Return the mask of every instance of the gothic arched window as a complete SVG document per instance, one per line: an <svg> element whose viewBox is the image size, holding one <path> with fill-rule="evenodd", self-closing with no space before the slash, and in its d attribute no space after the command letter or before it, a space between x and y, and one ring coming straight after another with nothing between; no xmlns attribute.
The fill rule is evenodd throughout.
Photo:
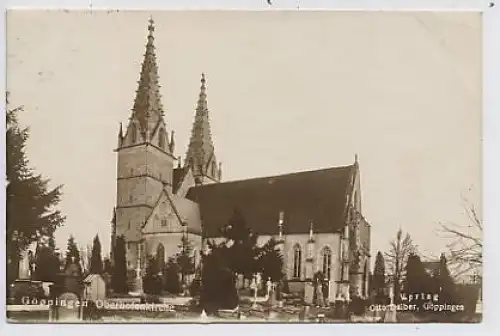
<svg viewBox="0 0 500 336"><path fill-rule="evenodd" d="M302 253L301 249L299 245L295 245L293 253L294 253L293 262L293 277L296 278L300 278L301 276L301 271Z"/></svg>
<svg viewBox="0 0 500 336"><path fill-rule="evenodd" d="M165 249L162 243L159 243L156 250L156 259L158 267L159 271L163 270L163 269L165 265Z"/></svg>
<svg viewBox="0 0 500 336"><path fill-rule="evenodd" d="M165 140L166 136L165 131L162 127L159 131L159 146L161 149L165 149Z"/></svg>
<svg viewBox="0 0 500 336"><path fill-rule="evenodd" d="M212 161L212 176L214 176L214 178L217 174L217 169L216 162L214 161Z"/></svg>
<svg viewBox="0 0 500 336"><path fill-rule="evenodd" d="M331 251L329 247L324 247L321 253L322 261L322 271L326 278L330 280L331 274L331 269L332 255Z"/></svg>

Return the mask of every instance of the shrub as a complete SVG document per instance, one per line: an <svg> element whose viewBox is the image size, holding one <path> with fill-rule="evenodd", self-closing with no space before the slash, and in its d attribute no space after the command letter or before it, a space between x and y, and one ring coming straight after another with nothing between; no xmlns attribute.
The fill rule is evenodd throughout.
<svg viewBox="0 0 500 336"><path fill-rule="evenodd" d="M199 279L194 279L189 286L189 292L192 297L197 297L200 295L201 291L201 280Z"/></svg>
<svg viewBox="0 0 500 336"><path fill-rule="evenodd" d="M355 315L363 315L365 312L366 308L368 305L368 301L359 297L353 297L349 305L349 312L353 313Z"/></svg>
<svg viewBox="0 0 500 336"><path fill-rule="evenodd" d="M162 288L162 280L160 276L156 275L148 275L148 274L143 277L143 285L144 293L148 294L157 295L161 294Z"/></svg>

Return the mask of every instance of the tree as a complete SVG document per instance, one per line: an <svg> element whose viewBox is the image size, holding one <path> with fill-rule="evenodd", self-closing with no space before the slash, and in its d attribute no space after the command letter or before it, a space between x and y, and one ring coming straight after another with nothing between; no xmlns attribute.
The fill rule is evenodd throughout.
<svg viewBox="0 0 500 336"><path fill-rule="evenodd" d="M53 189L48 188L50 181L30 168L28 159L25 153L26 143L29 137L29 129L21 127L18 122L18 113L23 111L23 106L11 109L7 98L6 122L6 223L7 275L9 282L17 277L20 257L21 252L27 248L29 244L36 241L42 236L52 236L56 229L63 224L65 217L56 208L60 201L62 186L58 186Z"/></svg>
<svg viewBox="0 0 500 336"><path fill-rule="evenodd" d="M68 240L67 247L65 263L65 269L71 265L75 264L78 268L78 273L81 274L82 272L80 253L78 249L77 245L73 236L70 236Z"/></svg>
<svg viewBox="0 0 500 336"><path fill-rule="evenodd" d="M224 226L221 233L226 240L225 244L228 248L228 253L227 258L229 267L232 271L245 276L245 278L251 278L253 274L257 271L256 256L258 252L257 245L257 237L247 225L246 221L239 209L235 208L232 216L226 226Z"/></svg>
<svg viewBox="0 0 500 336"><path fill-rule="evenodd" d="M195 267L193 255L193 247L191 242L188 238L187 235L183 235L181 239L181 246L180 244L181 249L180 253L177 255L176 262L179 267L180 272L182 277L182 283L184 283L184 275L194 274L195 270Z"/></svg>
<svg viewBox="0 0 500 336"><path fill-rule="evenodd" d="M404 288L406 293L432 293L430 277L425 269L421 260L419 256L415 253L411 252L408 258L405 271L406 271L406 276L404 282Z"/></svg>
<svg viewBox="0 0 500 336"><path fill-rule="evenodd" d="M34 276L33 275L34 280L53 282L56 282L58 275L60 271L60 263L59 258L55 250L55 243L52 237L47 244L40 243L37 247L35 256L36 260L36 266Z"/></svg>
<svg viewBox="0 0 500 336"><path fill-rule="evenodd" d="M111 274L113 273L112 264L111 259L110 261L109 257L105 257L103 261L103 273Z"/></svg>
<svg viewBox="0 0 500 336"><path fill-rule="evenodd" d="M397 232L395 240L390 242L390 251L385 253L386 261L390 274L391 279L393 286L393 292L396 302L399 302L401 288L404 276L404 271L406 267L406 263L410 254L415 251L415 247L409 234L406 234L403 239L403 233L400 228Z"/></svg>
<svg viewBox="0 0 500 336"><path fill-rule="evenodd" d="M374 291L377 298L381 298L385 297L385 283L386 285L385 276L385 262L382 253L378 251L375 262L374 270L372 278L372 287Z"/></svg>
<svg viewBox="0 0 500 336"><path fill-rule="evenodd" d="M103 264L101 254L101 246L98 235L96 235L93 241L93 242L90 265L90 273L97 274L101 274L103 270Z"/></svg>
<svg viewBox="0 0 500 336"><path fill-rule="evenodd" d="M148 255L147 258L147 264L144 277L143 278L143 286L145 294L159 295L162 290L162 280L160 276L159 277L159 272L158 263L155 257Z"/></svg>
<svg viewBox="0 0 500 336"><path fill-rule="evenodd" d="M269 278L274 282L281 281L284 277L283 264L284 266L283 256L277 248L277 241L271 238L268 242L258 249L257 262L259 272L262 272L263 278L265 280Z"/></svg>
<svg viewBox="0 0 500 336"><path fill-rule="evenodd" d="M476 208L473 204L463 197L465 211L468 217L468 224L448 223L440 223L442 233L452 241L447 245L450 251L450 262L466 266L463 272L480 269L482 267L483 251L483 245L482 241L483 233L483 221Z"/></svg>
<svg viewBox="0 0 500 336"><path fill-rule="evenodd" d="M207 254L202 254L202 286L200 296L200 305L209 314L219 309L232 309L236 307L238 303L238 296L235 284L235 274L229 266L229 262L227 256L229 249L224 242L219 244L209 241L207 243L211 252Z"/></svg>
<svg viewBox="0 0 500 336"><path fill-rule="evenodd" d="M173 294L177 294L182 291L181 284L179 280L180 267L177 263L175 259L171 257L166 264L164 270L164 287L166 291Z"/></svg>
<svg viewBox="0 0 500 336"><path fill-rule="evenodd" d="M125 240L123 236L116 237L115 250L113 254L114 258L114 271L112 277L112 286L116 294L117 293L128 293L127 278L127 268L126 255Z"/></svg>
<svg viewBox="0 0 500 336"><path fill-rule="evenodd" d="M439 298L442 303L446 303L450 304L454 300L455 292L455 284L449 270L447 265L447 261L446 257L443 252L440 257L439 266L437 272L433 277L435 285L435 291L439 293Z"/></svg>

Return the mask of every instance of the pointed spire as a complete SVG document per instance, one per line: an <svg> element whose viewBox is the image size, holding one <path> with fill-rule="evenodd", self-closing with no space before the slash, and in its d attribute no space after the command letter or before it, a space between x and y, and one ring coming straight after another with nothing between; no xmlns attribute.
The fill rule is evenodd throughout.
<svg viewBox="0 0 500 336"><path fill-rule="evenodd" d="M203 72L201 75L201 81L200 92L198 101L197 106L197 110L206 110L208 109L207 104L207 99L206 101L207 96L206 91L206 82L205 75Z"/></svg>
<svg viewBox="0 0 500 336"><path fill-rule="evenodd" d="M136 96L133 107L132 118L139 121L140 128L140 132L144 140L149 140L148 138L152 133L152 128L162 119L163 113L163 106L161 102L161 96L159 92L159 82L158 69L155 52L154 39L154 21L150 17L148 25L148 33L146 46L146 50L142 64L140 76L138 83L138 88L136 92Z"/></svg>
<svg viewBox="0 0 500 336"><path fill-rule="evenodd" d="M358 155L356 152L355 157L355 162L354 162L357 166L359 164L358 161Z"/></svg>
<svg viewBox="0 0 500 336"><path fill-rule="evenodd" d="M208 177L213 180L219 181L214 146L211 135L209 119L209 112L207 104L206 81L205 73L201 73L201 83L199 96L196 108L195 118L192 129L191 137L185 160L185 165L190 165L196 178L202 181L204 176Z"/></svg>
<svg viewBox="0 0 500 336"><path fill-rule="evenodd" d="M313 239L314 233L313 229L314 223L311 219L310 223L309 238L311 240Z"/></svg>

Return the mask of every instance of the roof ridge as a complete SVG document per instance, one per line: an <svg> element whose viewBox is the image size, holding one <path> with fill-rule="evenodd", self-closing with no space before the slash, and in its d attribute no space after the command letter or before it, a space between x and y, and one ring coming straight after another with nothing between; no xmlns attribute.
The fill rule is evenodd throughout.
<svg viewBox="0 0 500 336"><path fill-rule="evenodd" d="M257 177L242 179L233 180L221 182L214 184L209 184L193 188L205 188L213 186L221 185L225 185L245 182L250 181L262 180L275 178L290 177L302 174L312 173L326 171L354 168L354 164L350 164L352 165L338 166L318 169L299 171L278 175L271 175L267 176Z"/></svg>

